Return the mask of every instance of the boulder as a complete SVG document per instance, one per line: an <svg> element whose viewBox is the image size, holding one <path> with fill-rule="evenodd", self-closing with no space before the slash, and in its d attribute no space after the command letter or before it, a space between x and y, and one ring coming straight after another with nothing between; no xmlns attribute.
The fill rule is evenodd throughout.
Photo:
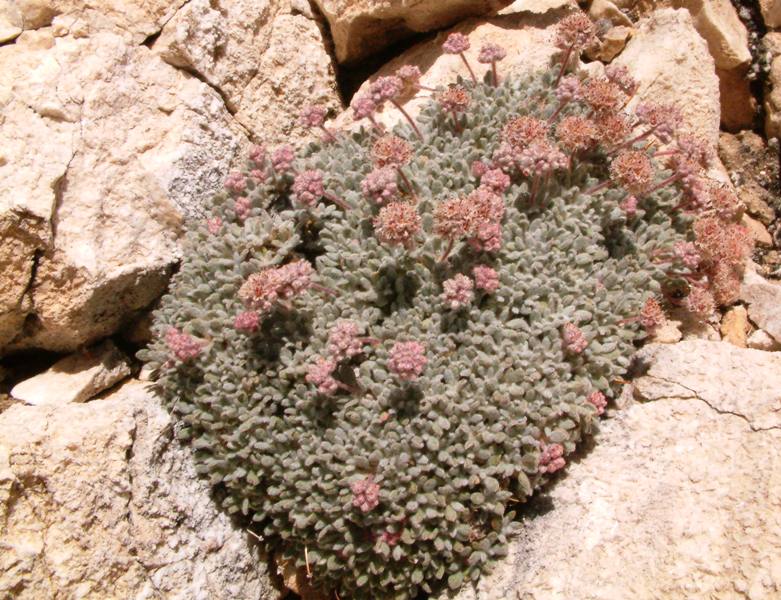
<svg viewBox="0 0 781 600"><path fill-rule="evenodd" d="M11 0L0 0L0 44L15 39L23 30L23 18L18 6Z"/></svg>
<svg viewBox="0 0 781 600"><path fill-rule="evenodd" d="M210 486L197 476L188 450L174 440L169 416L139 382L130 382L105 398L85 404L33 407L17 405L0 414L0 524L0 596L22 600L39 600L45 598L151 598L271 600L279 595L270 584L266 564L251 535L222 513L210 496Z"/></svg>
<svg viewBox="0 0 781 600"><path fill-rule="evenodd" d="M781 343L781 284L768 281L756 273L755 269L749 268L746 272L741 288L740 297L747 305L749 319L758 327L762 329L779 343Z"/></svg>
<svg viewBox="0 0 781 600"><path fill-rule="evenodd" d="M781 344L774 339L762 329L757 329L747 338L747 347L759 350L768 351L776 351L781 350Z"/></svg>
<svg viewBox="0 0 781 600"><path fill-rule="evenodd" d="M441 29L468 17L486 14L510 4L512 0L420 0L413 2L402 0L388 0L381 2L373 0L314 0L321 12L328 21L335 48L337 60L341 63L355 62L359 59L378 52L393 43L416 33Z"/></svg>
<svg viewBox="0 0 781 600"><path fill-rule="evenodd" d="M776 550L781 542L781 457L777 451L781 438L781 356L717 342L695 341L646 348L645 357L651 362L648 374L638 380L638 396L648 402L633 404L602 423L595 447L570 462L563 477L524 511L523 533L511 543L508 556L488 575L459 594L457 600L557 600L561 599L622 600L629 598L748 598L770 600L781 590L781 561Z"/></svg>
<svg viewBox="0 0 781 600"><path fill-rule="evenodd" d="M764 46L767 52L770 65L766 83L767 87L764 99L764 105L766 113L765 132L768 138L781 138L781 32L769 32L763 39Z"/></svg>
<svg viewBox="0 0 781 600"><path fill-rule="evenodd" d="M766 26L769 28L776 28L781 27L781 0L759 0L759 4L762 16Z"/></svg>
<svg viewBox="0 0 781 600"><path fill-rule="evenodd" d="M747 335L750 329L746 307L738 305L731 308L726 312L722 318L720 326L720 331L722 339L738 347L746 347L747 343Z"/></svg>
<svg viewBox="0 0 781 600"><path fill-rule="evenodd" d="M738 132L752 127L758 108L758 103L751 90L751 82L748 78L748 67L742 68L727 70L717 68L716 72L719 80L719 84L721 111L721 125L724 130L732 132Z"/></svg>
<svg viewBox="0 0 781 600"><path fill-rule="evenodd" d="M95 347L66 357L58 361L47 370L17 384L11 389L11 396L30 405L53 405L82 402L86 401L128 377L132 371L127 358L112 342L107 340Z"/></svg>
<svg viewBox="0 0 781 600"><path fill-rule="evenodd" d="M326 49L327 41L317 21L290 7L287 2L246 0L190 0L166 25L152 47L167 63L196 74L219 91L236 120L249 130L254 137L267 143L296 142L307 137L310 133L297 125L298 113L306 105L317 104L337 113L341 108L334 66Z"/></svg>
<svg viewBox="0 0 781 600"><path fill-rule="evenodd" d="M4 241L0 253L4 276L0 294L0 351L37 347L67 352L115 331L129 316L149 305L164 289L179 253L177 243L182 215L197 216L249 141L243 129L232 119L218 94L199 80L164 63L145 46L129 45L123 36L101 31L87 38L56 37L51 27L23 33L13 44L0 47L0 120L7 143L0 151L0 234Z"/></svg>

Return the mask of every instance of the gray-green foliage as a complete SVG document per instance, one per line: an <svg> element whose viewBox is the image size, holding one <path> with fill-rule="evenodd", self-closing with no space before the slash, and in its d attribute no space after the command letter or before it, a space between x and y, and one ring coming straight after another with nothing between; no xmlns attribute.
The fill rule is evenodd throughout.
<svg viewBox="0 0 781 600"><path fill-rule="evenodd" d="M295 167L322 169L327 189L353 207L347 212L325 201L313 209L293 208L281 178L251 188L252 215L243 221L235 217L231 194L217 196L212 214L224 220L220 234L210 234L202 222L190 225L183 264L156 316L157 339L143 355L159 372L158 388L180 425L180 437L191 440L199 472L225 489L223 505L228 512L249 515L266 541L302 568L307 560L316 584L338 591L341 598L410 598L446 583L452 588L478 577L492 560L503 555L514 526L512 506L525 499L549 477L539 470L540 441L562 444L567 454L595 427L596 410L585 398L596 389L609 394L629 363L635 341L642 335L632 321L647 298L657 292L664 275L648 253L682 238L686 225L670 215L677 197L672 190L659 190L643 200L636 218L628 222L619 205L625 194L617 189L592 197L581 192L606 177L604 156L596 152L547 184L535 206L528 206L528 181L516 178L507 193L502 250L488 255L460 245L445 264L437 262L445 243L431 233L433 205L455 194L468 194L478 183L469 171L473 160L490 159L505 121L544 105L553 110L550 73L523 80L509 79L496 88L482 83L471 90L472 104L460 133L433 102L419 116L424 139L418 142L405 125L396 130L414 146L414 160L404 171L415 184L425 237L413 250L379 244L371 227L378 208L362 197L360 183L371 168L371 133L342 134L336 143L309 146ZM265 317L259 332L252 336L235 330L233 317L244 309L236 292L249 274L303 256L314 260L318 283L338 292L334 297L310 290L295 300L293 310L280 309ZM359 391L323 397L305 378L308 364L325 350L329 330L338 319L352 319L377 341L339 373ZM440 300L443 280L457 273L469 274L474 264L489 264L499 272L501 287L493 294L478 294L471 306L461 311L446 311ZM416 383L402 383L387 369L388 349L399 339L425 342L429 363ZM207 342L203 352L192 362L173 361L162 337L173 326ZM370 474L380 486L380 505L365 513L352 505L351 483ZM581 355L563 352L560 327L569 321L578 325L590 343Z"/></svg>

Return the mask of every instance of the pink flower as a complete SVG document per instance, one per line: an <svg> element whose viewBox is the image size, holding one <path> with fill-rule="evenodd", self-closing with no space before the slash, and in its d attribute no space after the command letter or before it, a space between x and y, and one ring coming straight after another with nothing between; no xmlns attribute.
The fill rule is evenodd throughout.
<svg viewBox="0 0 781 600"><path fill-rule="evenodd" d="M358 325L351 321L345 320L339 322L331 329L328 340L328 352L336 362L351 358L361 353L363 346L363 342L359 337L359 330Z"/></svg>
<svg viewBox="0 0 781 600"><path fill-rule="evenodd" d="M245 196L243 196L236 199L234 203L234 211L238 219L243 220L249 215L251 208L251 204L249 198Z"/></svg>
<svg viewBox="0 0 781 600"><path fill-rule="evenodd" d="M290 145L284 145L275 149L272 154L271 159L273 169L279 173L289 171L295 158L295 156L293 149Z"/></svg>
<svg viewBox="0 0 781 600"><path fill-rule="evenodd" d="M473 292L474 286L472 280L462 274L457 274L454 277L443 282L443 289L442 300L446 307L452 310L458 310L470 304L475 296Z"/></svg>
<svg viewBox="0 0 781 600"><path fill-rule="evenodd" d="M388 100L393 100L401 94L404 86L403 82L398 76L384 76L379 78L369 86L369 93L374 103L379 105Z"/></svg>
<svg viewBox="0 0 781 600"><path fill-rule="evenodd" d="M312 266L305 260L299 260L280 267L265 269L257 273L250 275L238 291L238 296L248 308L265 312L269 311L278 301L286 301L307 289L311 284Z"/></svg>
<svg viewBox="0 0 781 600"><path fill-rule="evenodd" d="M297 202L305 206L312 207L323 197L325 193L322 175L318 170L306 170L296 175L292 186L292 190Z"/></svg>
<svg viewBox="0 0 781 600"><path fill-rule="evenodd" d="M226 189L232 192L237 193L242 193L246 188L247 184L246 177L241 173L237 171L232 171L226 179L224 184Z"/></svg>
<svg viewBox="0 0 781 600"><path fill-rule="evenodd" d="M564 351L574 354L579 354L583 352L588 345L588 343L582 331L574 324L570 322L564 325L562 331L562 340Z"/></svg>
<svg viewBox="0 0 781 600"><path fill-rule="evenodd" d="M258 313L253 311L244 311L238 314L237 314L234 320L234 328L240 331L251 333L257 331L259 326L260 318Z"/></svg>
<svg viewBox="0 0 781 600"><path fill-rule="evenodd" d="M500 194L504 193L510 184L510 177L501 170L499 169L491 169L484 172L481 178L480 184L495 193Z"/></svg>
<svg viewBox="0 0 781 600"><path fill-rule="evenodd" d="M195 358L201 353L205 343L184 332L174 327L170 327L165 334L165 341L169 349L175 358L182 362L188 362Z"/></svg>
<svg viewBox="0 0 781 600"><path fill-rule="evenodd" d="M471 99L468 92L462 86L454 85L436 94L436 100L446 112L453 113L458 113L465 112L469 106Z"/></svg>
<svg viewBox="0 0 781 600"><path fill-rule="evenodd" d="M572 49L579 51L592 44L596 39L596 28L589 18L583 12L577 12L561 20L558 25L555 45L562 50L567 50Z"/></svg>
<svg viewBox="0 0 781 600"><path fill-rule="evenodd" d="M473 176L477 178L480 178L489 170L490 166L484 162L477 160L472 162L470 169Z"/></svg>
<svg viewBox="0 0 781 600"><path fill-rule="evenodd" d="M566 155L554 145L547 141L535 141L521 151L517 158L518 165L523 174L529 177L535 176L540 177L544 176L556 170L560 170L566 168L568 163Z"/></svg>
<svg viewBox="0 0 781 600"><path fill-rule="evenodd" d="M422 75L419 67L412 65L402 65L394 74L406 84L410 84L416 87Z"/></svg>
<svg viewBox="0 0 781 600"><path fill-rule="evenodd" d="M694 243L680 241L675 244L673 248L673 252L676 258L682 262L684 266L695 271L699 266L701 259L700 255Z"/></svg>
<svg viewBox="0 0 781 600"><path fill-rule="evenodd" d="M412 247L414 240L421 230L421 219L415 206L404 202L392 202L381 209L378 215L374 220L375 234L380 242L391 245L401 245L408 248Z"/></svg>
<svg viewBox="0 0 781 600"><path fill-rule="evenodd" d="M521 116L512 119L505 124L501 133L501 140L507 143L515 149L520 150L526 147L533 142L544 140L547 136L549 127L547 123L531 116Z"/></svg>
<svg viewBox="0 0 781 600"><path fill-rule="evenodd" d="M425 355L425 347L422 343L414 342L396 342L391 349L388 364L389 370L399 376L402 380L411 381L417 379L423 371L428 361Z"/></svg>
<svg viewBox="0 0 781 600"><path fill-rule="evenodd" d="M706 319L714 313L716 306L713 296L709 291L701 287L692 287L684 302L684 306L688 311L701 318Z"/></svg>
<svg viewBox="0 0 781 600"><path fill-rule="evenodd" d="M358 120L369 117L376 111L377 106L370 96L355 96L351 102L351 107L354 114L354 118Z"/></svg>
<svg viewBox="0 0 781 600"><path fill-rule="evenodd" d="M668 321L664 311L658 301L653 298L649 298L644 305L640 313L639 323L645 328L648 333L652 333L658 328L662 326Z"/></svg>
<svg viewBox="0 0 781 600"><path fill-rule="evenodd" d="M636 195L641 195L650 189L653 180L654 172L652 163L646 154L640 151L629 150L622 152L615 157L611 163L610 168L611 177L631 194Z"/></svg>
<svg viewBox="0 0 781 600"><path fill-rule="evenodd" d="M627 218L632 218L636 216L638 207L638 199L634 196L629 196L623 200L619 206L624 212Z"/></svg>
<svg viewBox="0 0 781 600"><path fill-rule="evenodd" d="M385 529L380 536L380 540L386 544L391 547L395 546L401 539L401 532L391 532Z"/></svg>
<svg viewBox="0 0 781 600"><path fill-rule="evenodd" d="M612 114L616 112L625 101L625 96L618 85L606 79L592 79L585 82L581 87L582 97L595 113L608 114Z"/></svg>
<svg viewBox="0 0 781 600"><path fill-rule="evenodd" d="M639 86L638 82L631 76L626 66L613 63L605 66L605 74L608 80L617 85L623 92L629 96L633 96L636 92Z"/></svg>
<svg viewBox="0 0 781 600"><path fill-rule="evenodd" d="M257 165L262 166L266 159L267 152L265 146L256 144L250 148L249 156L249 160Z"/></svg>
<svg viewBox="0 0 781 600"><path fill-rule="evenodd" d="M484 64L488 64L501 61L506 57L507 53L504 48L496 44L490 43L485 43L480 49L477 61Z"/></svg>
<svg viewBox="0 0 781 600"><path fill-rule="evenodd" d="M395 169L391 167L374 168L364 179L361 184L361 188L364 196L369 199L380 205L397 199L399 195L397 180L398 175Z"/></svg>
<svg viewBox="0 0 781 600"><path fill-rule="evenodd" d="M551 474L563 468L566 463L563 457L564 453L564 447L560 444L555 444L547 445L541 442L541 455L539 461L539 472L545 474Z"/></svg>
<svg viewBox="0 0 781 600"><path fill-rule="evenodd" d="M571 101L578 100L582 97L582 88L581 81L577 76L571 75L567 75L561 79L556 89L555 94L560 103L564 104Z"/></svg>
<svg viewBox="0 0 781 600"><path fill-rule="evenodd" d="M587 401L595 407L598 415L604 414L607 404L607 399L605 395L600 391L594 391L588 396Z"/></svg>
<svg viewBox="0 0 781 600"><path fill-rule="evenodd" d="M350 487L353 494L353 498L352 503L354 507L358 508L364 513L369 512L375 508L379 503L379 494L380 488L378 484L374 482L373 475L369 475L363 479L353 482Z"/></svg>
<svg viewBox="0 0 781 600"><path fill-rule="evenodd" d="M305 127L314 128L318 128L324 125L327 113L327 109L321 106L313 105L304 108L300 113L299 118L299 124Z"/></svg>
<svg viewBox="0 0 781 600"><path fill-rule="evenodd" d="M375 142L372 148L372 156L374 161L377 166L382 167L387 166L400 167L406 164L410 161L412 154L412 149L409 143L397 136L389 134L381 137Z"/></svg>
<svg viewBox="0 0 781 600"><path fill-rule="evenodd" d="M220 217L214 217L207 220L206 225L207 223L207 229L210 234L215 235L220 232L222 228L223 222Z"/></svg>
<svg viewBox="0 0 781 600"><path fill-rule="evenodd" d="M256 182L261 183L265 181L267 177L266 170L252 169L249 174Z"/></svg>
<svg viewBox="0 0 781 600"><path fill-rule="evenodd" d="M498 289L500 284L498 274L495 269L484 265L478 265L474 267L473 272L476 287L488 293L493 293Z"/></svg>
<svg viewBox="0 0 781 600"><path fill-rule="evenodd" d="M487 222L480 224L475 233L468 241L471 247L478 251L495 252L500 250L502 242L502 228L500 223L494 222Z"/></svg>
<svg viewBox="0 0 781 600"><path fill-rule="evenodd" d="M469 50L470 46L469 38L463 34L454 32L449 34L446 40L443 44L442 47L445 53L452 54L460 54Z"/></svg>
<svg viewBox="0 0 781 600"><path fill-rule="evenodd" d="M597 127L592 120L578 116L569 116L562 119L555 130L561 146L566 150L572 153L583 151L595 145L598 135Z"/></svg>
<svg viewBox="0 0 781 600"><path fill-rule="evenodd" d="M322 357L316 357L315 362L308 367L306 378L307 382L316 386L319 393L326 395L331 395L339 389L339 383L332 375L336 368L336 362Z"/></svg>
<svg viewBox="0 0 781 600"><path fill-rule="evenodd" d="M650 127L656 137L663 143L669 143L673 138L677 129L681 126L683 119L681 112L675 105L664 105L653 103L645 102L637 105L635 110L635 114L640 121Z"/></svg>

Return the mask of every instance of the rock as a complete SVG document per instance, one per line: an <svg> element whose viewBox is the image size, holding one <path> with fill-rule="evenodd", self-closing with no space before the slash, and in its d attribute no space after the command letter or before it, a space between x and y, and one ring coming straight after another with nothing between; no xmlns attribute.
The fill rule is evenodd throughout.
<svg viewBox="0 0 781 600"><path fill-rule="evenodd" d="M499 10L494 13L498 16L504 16L522 13L539 14L543 14L552 10L556 10L567 7L573 9L579 8L576 0L516 0L508 6Z"/></svg>
<svg viewBox="0 0 781 600"><path fill-rule="evenodd" d="M716 72L719 79L720 100L721 108L721 122L722 128L728 131L735 132L750 128L753 124L758 108L758 104L750 89L750 82L747 76L748 68L725 70L717 68Z"/></svg>
<svg viewBox="0 0 781 600"><path fill-rule="evenodd" d="M712 58L705 43L695 29L691 15L685 10L661 9L638 23L637 30L616 62L627 67L640 84L635 102L644 98L659 103L676 104L682 111L687 127L715 148L718 141L720 114L718 83Z"/></svg>
<svg viewBox="0 0 781 600"><path fill-rule="evenodd" d="M762 329L781 344L781 284L769 282L755 272L753 268L747 268L740 292L740 299L747 304L749 318L757 327Z"/></svg>
<svg viewBox="0 0 781 600"><path fill-rule="evenodd" d="M720 133L718 153L741 200L745 204L747 212L765 225L770 225L775 219L775 212L772 207L775 203L781 208L781 202L775 197L779 190L779 175L778 144L773 148L767 146L762 137L751 131L743 131L736 135L725 133Z"/></svg>
<svg viewBox="0 0 781 600"><path fill-rule="evenodd" d="M781 488L779 482L781 431L781 356L716 342L695 341L646 348L653 361L648 376L638 379L640 397L649 402L635 403L602 423L595 447L569 464L564 476L524 512L523 533L510 544L508 555L485 577L456 596L457 600L561 600L574 598L608 600L672 598L775 598L781 586L781 562L776 551L781 541Z"/></svg>
<svg viewBox="0 0 781 600"><path fill-rule="evenodd" d="M73 35L84 37L100 32L109 31L123 35L132 44L140 44L150 36L159 32L163 24L172 18L176 12L188 0L103 0L88 2L84 0L18 0L17 4L22 15L25 29L38 29L52 24L60 35Z"/></svg>
<svg viewBox="0 0 781 600"><path fill-rule="evenodd" d="M296 142L311 134L296 124L300 110L306 105L319 104L337 114L341 107L332 60L326 50L326 40L317 22L301 14L293 14L285 3L253 0L192 0L184 6L164 28L153 48L168 63L198 74L221 93L228 108L242 125L252 132L254 137L267 143Z"/></svg>
<svg viewBox="0 0 781 600"><path fill-rule="evenodd" d="M781 0L759 0L759 4L765 25L769 28L774 28L781 27Z"/></svg>
<svg viewBox="0 0 781 600"><path fill-rule="evenodd" d="M747 347L754 349L766 351L776 351L781 350L781 344L774 339L762 329L757 329L747 338Z"/></svg>
<svg viewBox="0 0 781 600"><path fill-rule="evenodd" d="M277 597L268 577L266 564L249 534L237 528L212 500L208 483L198 478L188 451L174 440L169 416L139 382L130 382L104 399L82 404L31 407L17 405L0 414L0 542L0 596L25 600L48 598L129 598L234 599L269 600Z"/></svg>
<svg viewBox="0 0 781 600"><path fill-rule="evenodd" d="M54 37L50 28L22 34L13 44L0 47L0 114L8 143L1 149L5 160L0 162L0 231L4 239L0 255L6 276L0 290L0 351L37 347L66 352L112 333L131 315L149 305L164 289L179 253L177 242L182 214L196 217L248 143L245 132L233 121L218 95L204 83L165 64L144 46L129 45L120 35L99 32L88 38Z"/></svg>
<svg viewBox="0 0 781 600"><path fill-rule="evenodd" d="M397 0L378 2L371 0L314 0L329 24L337 58L340 63L355 62L417 32L423 32L441 29L468 17L486 14L510 4L510 0L420 0L413 3Z"/></svg>
<svg viewBox="0 0 781 600"><path fill-rule="evenodd" d="M30 405L59 405L86 401L131 375L131 371L127 357L109 340L93 348L61 359L46 371L19 383L11 390L11 396Z"/></svg>
<svg viewBox="0 0 781 600"><path fill-rule="evenodd" d="M764 104L766 113L765 132L768 138L776 137L781 139L781 32L772 32L765 35L763 42L768 51L770 65L767 77L767 87Z"/></svg>
<svg viewBox="0 0 781 600"><path fill-rule="evenodd" d="M748 230L757 245L757 246L769 248L773 246L773 239L765 226L760 222L744 214L740 223L749 229Z"/></svg>
<svg viewBox="0 0 781 600"><path fill-rule="evenodd" d="M681 322L676 320L667 320L663 325L655 329L651 337L651 341L655 343L661 343L666 344L675 343L681 340L683 336L680 330Z"/></svg>
<svg viewBox="0 0 781 600"><path fill-rule="evenodd" d="M10 0L0 0L0 44L15 39L23 30L23 22L22 15L15 3Z"/></svg>
<svg viewBox="0 0 781 600"><path fill-rule="evenodd" d="M616 56L622 52L633 32L633 28L622 26L617 26L609 29L601 38L600 42L596 48L587 50L586 54L589 58L607 63L611 62Z"/></svg>
<svg viewBox="0 0 781 600"><path fill-rule="evenodd" d="M593 0L589 6L588 11L589 16L596 22L604 19L610 21L613 25L631 27L632 23L631 19L617 7L614 3L609 0Z"/></svg>
<svg viewBox="0 0 781 600"><path fill-rule="evenodd" d="M748 314L746 308L742 306L734 306L727 311L723 317L721 322L720 329L722 340L730 343L738 347L746 348L747 343L747 335L750 330L750 326L748 320Z"/></svg>

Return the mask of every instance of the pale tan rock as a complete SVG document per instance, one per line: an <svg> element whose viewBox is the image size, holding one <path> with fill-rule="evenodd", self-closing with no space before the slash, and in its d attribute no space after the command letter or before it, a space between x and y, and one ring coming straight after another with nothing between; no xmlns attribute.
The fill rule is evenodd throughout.
<svg viewBox="0 0 781 600"><path fill-rule="evenodd" d="M471 16L481 15L505 7L512 0L420 0L413 2L406 0L386 0L379 2L372 0L314 0L323 15L328 20L337 58L340 63L351 62L377 52L387 46L416 32L424 32L440 29Z"/></svg>
<svg viewBox="0 0 781 600"><path fill-rule="evenodd" d="M588 11L589 16L595 21L606 19L616 26L632 27L632 20L618 8L614 3L609 0L593 0L589 6Z"/></svg>
<svg viewBox="0 0 781 600"><path fill-rule="evenodd" d="M781 0L759 0L760 9L766 26L770 28L774 28L781 27Z"/></svg>
<svg viewBox="0 0 781 600"><path fill-rule="evenodd" d="M676 320L667 320L664 324L654 330L650 340L655 343L660 343L667 344L679 342L682 339L683 335L680 329L681 325L681 322Z"/></svg>
<svg viewBox="0 0 781 600"><path fill-rule="evenodd" d="M637 24L637 30L615 63L626 66L638 81L640 85L634 104L642 99L664 104L676 104L682 112L687 127L706 141L715 149L718 141L720 113L718 83L713 60L705 43L695 29L690 14L683 10L663 9L655 12Z"/></svg>
<svg viewBox="0 0 781 600"><path fill-rule="evenodd" d="M11 0L0 0L0 44L15 39L23 30L23 18L18 6Z"/></svg>
<svg viewBox="0 0 781 600"><path fill-rule="evenodd" d="M320 105L335 113L341 110L334 66L326 48L327 43L316 21L291 11L285 2L246 0L190 0L165 27L152 48L168 63L197 73L222 93L228 108L239 122L265 143L296 142L312 134L298 126L296 121L302 108L311 104Z"/></svg>
<svg viewBox="0 0 781 600"><path fill-rule="evenodd" d="M616 26L607 31L602 37L600 42L596 48L592 51L587 51L586 55L595 60L599 60L606 63L610 62L623 51L633 32L633 28L622 26Z"/></svg>
<svg viewBox="0 0 781 600"><path fill-rule="evenodd" d="M0 350L39 347L65 352L114 332L128 316L148 305L163 291L179 252L177 243L182 215L197 216L248 143L245 132L231 117L217 93L198 80L165 64L144 46L129 45L122 36L99 32L88 38L54 37L49 28L23 34L12 44L0 47L0 120L7 143L2 149L5 161L0 166L0 226L5 242L0 250L0 262L4 267L0 298ZM29 281L35 265L35 281Z"/></svg>
<svg viewBox="0 0 781 600"><path fill-rule="evenodd" d="M768 333L761 329L757 329L747 338L747 347L754 349L765 351L777 351L781 350L781 344L771 337Z"/></svg>
<svg viewBox="0 0 781 600"><path fill-rule="evenodd" d="M725 313L721 320L720 329L722 340L730 343L736 346L745 348L747 345L747 335L750 330L750 325L748 321L748 314L746 308L742 306L734 306Z"/></svg>
<svg viewBox="0 0 781 600"><path fill-rule="evenodd" d="M729 344L700 341L650 347L651 369L648 376L638 379L640 398L650 401L636 403L602 423L595 447L568 465L563 477L524 512L523 531L510 545L508 556L476 584L460 592L456 600L586 600L751 598L772 600L781 588L781 562L776 551L781 541L781 457L777 450L781 441L781 355L737 348Z"/></svg>
<svg viewBox="0 0 781 600"><path fill-rule="evenodd" d="M521 13L543 14L549 11L567 7L575 9L579 6L576 0L516 0L508 6L497 11L495 15L503 16Z"/></svg>
<svg viewBox="0 0 781 600"><path fill-rule="evenodd" d="M769 248L773 246L773 241L772 237L765 226L759 221L744 214L740 223L745 226L754 240L757 246Z"/></svg>
<svg viewBox="0 0 781 600"><path fill-rule="evenodd" d="M12 388L11 395L15 398L28 404L38 406L49 405L53 406L86 401L130 376L131 370L127 357L110 341L106 341L97 346L66 357L58 361L47 370L21 382Z"/></svg>
<svg viewBox="0 0 781 600"><path fill-rule="evenodd" d="M772 32L765 35L764 42L769 53L770 67L767 78L767 87L764 104L766 113L765 132L768 138L776 137L781 139L781 32Z"/></svg>
<svg viewBox="0 0 781 600"><path fill-rule="evenodd" d="M752 127L758 108L758 103L751 91L746 68L740 67L732 70L717 69L717 75L719 79L719 84L721 111L721 124L723 129L732 132L736 132Z"/></svg>
<svg viewBox="0 0 781 600"><path fill-rule="evenodd" d="M757 326L774 338L777 342L781 343L781 284L768 281L755 272L755 268L747 268L740 292L740 299L747 304L749 319Z"/></svg>
<svg viewBox="0 0 781 600"><path fill-rule="evenodd" d="M279 594L271 587L265 563L249 534L237 528L211 498L209 484L197 476L188 450L176 443L169 416L141 384L132 381L102 400L56 407L13 406L0 415L0 541L0 596L23 600L39 600L49 598L129 598L234 599L270 600Z"/></svg>

